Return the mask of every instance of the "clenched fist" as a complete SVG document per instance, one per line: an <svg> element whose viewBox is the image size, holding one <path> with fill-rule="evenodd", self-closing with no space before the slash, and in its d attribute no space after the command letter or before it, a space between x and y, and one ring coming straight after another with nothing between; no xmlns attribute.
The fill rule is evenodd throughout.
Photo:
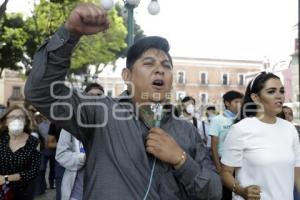
<svg viewBox="0 0 300 200"><path fill-rule="evenodd" d="M91 3L85 3L83 4L79 4L71 13L65 24L66 29L73 33L75 33L81 35L89 35L104 31L109 28L109 24L106 11L102 8Z"/></svg>
<svg viewBox="0 0 300 200"><path fill-rule="evenodd" d="M242 195L244 199L249 200L260 200L261 196L260 197L261 190L259 186L255 185L251 185L245 188L244 189L243 193Z"/></svg>

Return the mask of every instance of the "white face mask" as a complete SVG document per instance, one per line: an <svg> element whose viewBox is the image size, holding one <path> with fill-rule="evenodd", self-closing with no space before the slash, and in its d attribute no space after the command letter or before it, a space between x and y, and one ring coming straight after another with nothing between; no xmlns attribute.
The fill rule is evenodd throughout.
<svg viewBox="0 0 300 200"><path fill-rule="evenodd" d="M23 120L16 119L12 121L8 124L8 127L9 133L15 136L21 135L23 132L25 124Z"/></svg>
<svg viewBox="0 0 300 200"><path fill-rule="evenodd" d="M213 117L214 119L215 115L213 114L212 114L208 116L208 121L211 121Z"/></svg>
<svg viewBox="0 0 300 200"><path fill-rule="evenodd" d="M194 114L195 110L195 109L194 105L190 104L186 107L186 112L192 115Z"/></svg>

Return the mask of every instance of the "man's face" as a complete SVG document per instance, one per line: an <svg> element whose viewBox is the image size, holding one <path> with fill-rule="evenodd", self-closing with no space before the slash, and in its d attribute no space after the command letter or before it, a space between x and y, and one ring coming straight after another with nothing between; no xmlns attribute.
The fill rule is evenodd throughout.
<svg viewBox="0 0 300 200"><path fill-rule="evenodd" d="M212 117L216 115L216 110L210 109L211 110L207 110L206 113L207 117Z"/></svg>
<svg viewBox="0 0 300 200"><path fill-rule="evenodd" d="M184 110L187 114L194 115L195 109L195 102L192 100L190 100L185 102L184 101L183 106Z"/></svg>
<svg viewBox="0 0 300 200"><path fill-rule="evenodd" d="M242 98L237 98L229 102L227 101L225 101L225 103L227 107L227 109L236 114L240 111L241 104L242 102Z"/></svg>
<svg viewBox="0 0 300 200"><path fill-rule="evenodd" d="M124 80L129 82L132 84L129 87L133 96L133 100L138 103L147 102L160 102L164 101L170 97L170 93L172 86L173 77L172 72L173 67L167 55L163 51L155 49L149 49L143 53L141 57L134 63L131 70L127 69L124 70L122 75Z"/></svg>
<svg viewBox="0 0 300 200"><path fill-rule="evenodd" d="M196 106L195 105L193 100L190 100L183 103L184 108L186 108L190 105Z"/></svg>

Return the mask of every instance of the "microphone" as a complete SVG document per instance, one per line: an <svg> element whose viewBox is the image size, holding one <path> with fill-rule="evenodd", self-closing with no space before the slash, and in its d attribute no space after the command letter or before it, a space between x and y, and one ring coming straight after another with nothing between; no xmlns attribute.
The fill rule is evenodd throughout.
<svg viewBox="0 0 300 200"><path fill-rule="evenodd" d="M160 103L155 103L150 106L151 110L154 114L155 127L158 128L161 126L162 115L163 107ZM147 190L143 198L143 200L146 200L148 196L150 191L151 185L153 181L154 172L157 160L155 157L154 159L151 170L150 177L148 185Z"/></svg>
<svg viewBox="0 0 300 200"><path fill-rule="evenodd" d="M161 126L162 115L163 107L160 103L155 103L151 105L151 109L154 114L155 127L158 128Z"/></svg>

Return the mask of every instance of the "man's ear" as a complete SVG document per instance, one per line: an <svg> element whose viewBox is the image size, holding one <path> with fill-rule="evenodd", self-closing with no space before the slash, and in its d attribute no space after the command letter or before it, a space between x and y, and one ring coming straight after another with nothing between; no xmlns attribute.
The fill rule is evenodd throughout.
<svg viewBox="0 0 300 200"><path fill-rule="evenodd" d="M131 81L131 72L128 68L124 68L122 71L122 77L125 82L127 82Z"/></svg>
<svg viewBox="0 0 300 200"><path fill-rule="evenodd" d="M259 98L259 96L257 94L253 93L250 95L250 97L254 103L259 104L260 103Z"/></svg>
<svg viewBox="0 0 300 200"><path fill-rule="evenodd" d="M224 101L225 106L226 108L230 107L230 101Z"/></svg>

